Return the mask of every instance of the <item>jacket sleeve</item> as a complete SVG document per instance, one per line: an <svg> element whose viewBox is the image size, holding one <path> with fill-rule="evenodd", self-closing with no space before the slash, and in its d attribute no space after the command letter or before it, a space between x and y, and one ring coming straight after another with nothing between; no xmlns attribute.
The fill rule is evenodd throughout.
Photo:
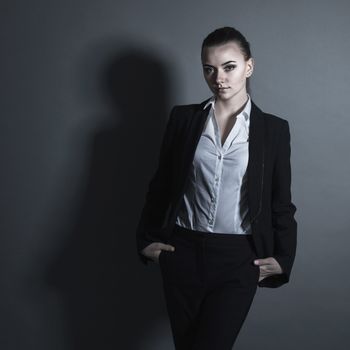
<svg viewBox="0 0 350 350"><path fill-rule="evenodd" d="M289 125L287 121L283 121L279 137L276 161L274 166L272 182L272 225L274 233L274 257L280 265L283 271L281 275L270 276L269 281L272 287L277 287L289 281L290 276L296 253L297 235L297 224L294 218L296 208L291 199L291 172L290 157L291 153L290 144L290 136Z"/></svg>
<svg viewBox="0 0 350 350"><path fill-rule="evenodd" d="M143 255L140 251L146 246L155 241L159 241L157 233L162 229L162 225L166 215L170 202L172 178L172 161L175 132L175 117L176 105L171 111L162 140L161 146L159 154L157 168L149 184L144 205L136 231L137 252L142 263L146 264L152 260Z"/></svg>

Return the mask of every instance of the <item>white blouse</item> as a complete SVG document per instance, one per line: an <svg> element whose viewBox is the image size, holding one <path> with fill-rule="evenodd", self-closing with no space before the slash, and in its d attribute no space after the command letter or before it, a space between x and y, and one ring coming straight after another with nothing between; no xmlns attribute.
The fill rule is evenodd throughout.
<svg viewBox="0 0 350 350"><path fill-rule="evenodd" d="M176 222L177 225L193 230L216 233L239 234L251 234L251 229L248 214L247 181L246 174L248 162L249 126L251 107L250 95L243 111L236 117L236 121L222 146L220 131L215 116L215 97L213 96L204 107L205 110L211 104L211 108L196 150L190 173L189 184L184 195Z"/></svg>

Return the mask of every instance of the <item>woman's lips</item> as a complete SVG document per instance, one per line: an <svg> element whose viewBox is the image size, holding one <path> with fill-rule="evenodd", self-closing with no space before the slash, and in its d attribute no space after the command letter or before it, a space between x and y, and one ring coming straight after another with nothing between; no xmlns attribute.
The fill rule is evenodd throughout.
<svg viewBox="0 0 350 350"><path fill-rule="evenodd" d="M220 88L216 87L215 89L220 92L221 92L225 91L229 89L229 87Z"/></svg>

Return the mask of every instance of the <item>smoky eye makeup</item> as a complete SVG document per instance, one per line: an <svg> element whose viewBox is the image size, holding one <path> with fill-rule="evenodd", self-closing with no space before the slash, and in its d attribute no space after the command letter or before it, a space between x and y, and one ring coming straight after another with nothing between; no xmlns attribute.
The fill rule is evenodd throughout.
<svg viewBox="0 0 350 350"><path fill-rule="evenodd" d="M226 66L223 68L227 71L229 71L234 69L238 66L231 64Z"/></svg>
<svg viewBox="0 0 350 350"><path fill-rule="evenodd" d="M204 66L203 65L203 69L206 74L207 72L207 74L212 72L213 70L213 68L212 67Z"/></svg>
<svg viewBox="0 0 350 350"><path fill-rule="evenodd" d="M222 68L226 71L230 71L234 70L237 66L236 64L228 64ZM203 66L203 71L207 74L208 74L214 71L215 69L213 67L207 66Z"/></svg>

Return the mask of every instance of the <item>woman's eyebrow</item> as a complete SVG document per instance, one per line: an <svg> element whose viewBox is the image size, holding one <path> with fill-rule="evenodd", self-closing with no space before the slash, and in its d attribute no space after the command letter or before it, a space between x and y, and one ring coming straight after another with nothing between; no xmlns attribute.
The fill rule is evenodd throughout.
<svg viewBox="0 0 350 350"><path fill-rule="evenodd" d="M228 61L224 63L221 64L221 66L223 66L229 63L236 63L236 61L231 60L229 61ZM215 67L209 64L205 63L205 64L202 65L204 66L206 66Z"/></svg>

